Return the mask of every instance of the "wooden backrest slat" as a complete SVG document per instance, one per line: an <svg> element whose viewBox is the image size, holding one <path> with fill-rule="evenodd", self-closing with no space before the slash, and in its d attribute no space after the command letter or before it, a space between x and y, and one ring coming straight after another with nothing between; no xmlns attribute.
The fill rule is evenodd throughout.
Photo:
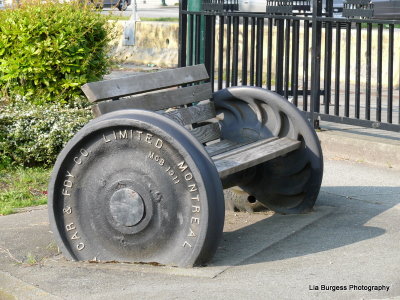
<svg viewBox="0 0 400 300"><path fill-rule="evenodd" d="M162 91L155 93L150 93L132 97L113 101L102 102L92 106L93 113L96 117L109 112L124 109L142 109L155 111L200 101L210 99L212 95L211 83L204 83L204 84Z"/></svg>
<svg viewBox="0 0 400 300"><path fill-rule="evenodd" d="M114 99L131 95L182 85L196 82L206 80L209 78L207 71L204 65L195 65L171 70L167 70L154 73L148 73L125 77L117 79L99 81L85 84L81 88L90 102L94 102L109 99Z"/></svg>
<svg viewBox="0 0 400 300"><path fill-rule="evenodd" d="M218 155L213 156L213 159L218 160L224 159L224 158L236 155L237 154L243 152L244 148L247 151L251 150L260 146L265 144L270 143L279 139L278 137L273 137L265 139L259 140L258 140L245 144L239 149L240 148L235 148L228 151L224 151L224 152Z"/></svg>
<svg viewBox="0 0 400 300"><path fill-rule="evenodd" d="M178 123L183 126L204 121L214 118L216 115L214 104L213 102L208 102L208 103L196 105L189 107L179 109L172 111L162 113L164 115Z"/></svg>
<svg viewBox="0 0 400 300"><path fill-rule="evenodd" d="M211 123L206 125L195 128L191 130L190 131L193 136L201 143L204 143L215 140L220 138L220 131L219 124L217 123Z"/></svg>

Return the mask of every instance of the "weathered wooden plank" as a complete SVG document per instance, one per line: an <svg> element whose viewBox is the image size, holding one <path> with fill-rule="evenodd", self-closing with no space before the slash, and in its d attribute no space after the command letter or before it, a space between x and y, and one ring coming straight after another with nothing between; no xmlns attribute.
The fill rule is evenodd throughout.
<svg viewBox="0 0 400 300"><path fill-rule="evenodd" d="M212 123L199 127L195 128L191 130L190 131L193 136L201 143L205 143L214 140L218 139L220 136L220 131L219 124L217 123Z"/></svg>
<svg viewBox="0 0 400 300"><path fill-rule="evenodd" d="M208 103L196 105L189 107L183 108L168 112L164 112L163 115L164 115L178 123L183 126L208 120L213 118L216 116L214 104L213 102L208 102Z"/></svg>
<svg viewBox="0 0 400 300"><path fill-rule="evenodd" d="M99 81L85 84L81 88L90 102L94 102L109 99L114 99L122 97L171 87L186 84L188 84L209 79L208 75L204 65L195 65L176 69L168 70L152 73L148 73L124 77L116 79Z"/></svg>
<svg viewBox="0 0 400 300"><path fill-rule="evenodd" d="M278 137L273 137L265 139L259 140L258 140L251 142L251 140L243 145L245 147L235 147L230 150L228 150L221 152L218 156L214 155L214 159L218 160L235 155L244 151L249 151L252 149L279 139Z"/></svg>
<svg viewBox="0 0 400 300"><path fill-rule="evenodd" d="M155 93L150 93L113 101L102 102L93 106L92 108L94 116L98 116L110 112L123 109L142 109L156 111L176 106L183 105L204 100L211 98L212 94L211 84L209 83L181 88L162 91Z"/></svg>
<svg viewBox="0 0 400 300"><path fill-rule="evenodd" d="M221 178L223 178L229 175L243 170L283 155L288 153L300 147L301 142L289 139L290 138L282 138L275 140L262 140L258 142L238 148L228 152L212 157Z"/></svg>
<svg viewBox="0 0 400 300"><path fill-rule="evenodd" d="M207 151L210 156L215 156L222 153L226 152L245 145L251 143L251 141L249 141L245 143L238 143L233 141L228 140L224 140L205 146L206 151Z"/></svg>

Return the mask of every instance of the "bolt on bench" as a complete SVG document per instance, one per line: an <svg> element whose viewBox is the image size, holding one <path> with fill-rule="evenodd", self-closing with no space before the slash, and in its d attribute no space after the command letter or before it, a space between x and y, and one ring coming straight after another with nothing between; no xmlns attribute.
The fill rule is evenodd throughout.
<svg viewBox="0 0 400 300"><path fill-rule="evenodd" d="M58 244L66 257L75 260L88 260L134 262L153 262L184 267L204 264L212 258L222 234L224 219L224 189L236 186L271 210L281 213L300 213L310 211L315 203L321 184L323 168L321 147L313 129L298 110L285 99L270 91L254 87L232 87L213 93L203 64L176 69L85 84L82 89L91 102L96 102L92 109L96 117L77 133L60 154L55 165L49 186L49 212L50 222Z"/></svg>

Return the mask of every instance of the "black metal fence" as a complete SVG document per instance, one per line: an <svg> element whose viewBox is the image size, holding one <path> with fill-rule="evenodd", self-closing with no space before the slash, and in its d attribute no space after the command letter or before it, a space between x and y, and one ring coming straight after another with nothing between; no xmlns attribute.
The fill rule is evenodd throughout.
<svg viewBox="0 0 400 300"><path fill-rule="evenodd" d="M323 120L395 131L400 131L400 78L400 20L384 20L357 18L358 11L351 12L352 18L332 17L332 7L326 6L326 13L322 8L321 0L315 0L307 5L307 1L277 1L284 11L275 8L273 13L252 13L220 9L207 11L194 12L187 9L187 0L182 0L180 8L180 55L179 62L181 66L204 63L208 69L215 90L230 86L249 85L264 87L282 95L306 113L311 120ZM214 1L224 4L219 0L208 0L209 4ZM290 5L291 13L285 6ZM347 11L354 7L349 4Z"/></svg>

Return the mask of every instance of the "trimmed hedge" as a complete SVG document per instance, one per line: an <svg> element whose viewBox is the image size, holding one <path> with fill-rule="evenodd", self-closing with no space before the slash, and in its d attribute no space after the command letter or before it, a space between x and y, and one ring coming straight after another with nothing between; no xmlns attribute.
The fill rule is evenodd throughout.
<svg viewBox="0 0 400 300"><path fill-rule="evenodd" d="M47 102L58 102L69 103L81 95L80 86L87 82L99 80L107 71L110 64L107 54L109 38L107 17L78 2L69 2L61 3L49 1L35 1L22 4L19 8L14 9L0 10L0 97L13 98L20 96L32 103L41 104Z"/></svg>
<svg viewBox="0 0 400 300"><path fill-rule="evenodd" d="M0 168L12 165L29 167L36 166L41 166L48 167L53 165L58 154L64 146L80 128L84 126L92 118L91 113L89 108L72 108L59 104L50 104L39 106L21 101L16 101L15 103L4 106L0 106Z"/></svg>

